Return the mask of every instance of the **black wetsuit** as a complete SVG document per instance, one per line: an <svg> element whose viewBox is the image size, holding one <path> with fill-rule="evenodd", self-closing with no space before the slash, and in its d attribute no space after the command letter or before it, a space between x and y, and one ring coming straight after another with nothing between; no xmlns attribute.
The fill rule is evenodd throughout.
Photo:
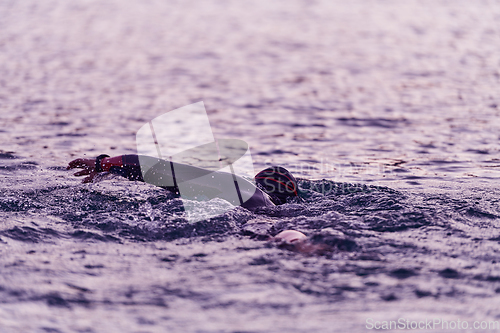
<svg viewBox="0 0 500 333"><path fill-rule="evenodd" d="M108 168L110 173L119 175L132 180L146 182L163 188L175 193L181 193L183 198L188 198L208 200L215 198L221 198L228 201L235 206L240 205L245 208L252 210L265 206L273 206L277 203L274 197L269 195L249 181L232 173L204 169L183 164L164 160L148 156L138 155L122 155L121 165L112 165Z"/></svg>

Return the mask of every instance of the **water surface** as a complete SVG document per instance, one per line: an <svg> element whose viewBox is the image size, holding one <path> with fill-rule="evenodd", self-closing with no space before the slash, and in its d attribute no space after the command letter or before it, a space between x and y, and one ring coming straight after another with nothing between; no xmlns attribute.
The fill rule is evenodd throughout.
<svg viewBox="0 0 500 333"><path fill-rule="evenodd" d="M0 327L2 332L362 332L367 318L382 320L442 318L446 320L497 320L500 285L499 248L500 109L499 86L500 5L494 1L287 1L230 2L226 1L46 1L42 3L28 0L0 3L0 301ZM203 99L215 137L243 139L250 145L256 171L270 164L284 165L300 178L301 198L278 207L250 212L240 207L204 222L190 224L184 219L179 198L152 186L116 178L85 185L64 168L74 158L102 154L117 155L135 152L135 133L144 123L168 111ZM287 228L304 232L319 250L308 255L264 240ZM200 211L215 209L224 203L216 201L199 204Z"/></svg>

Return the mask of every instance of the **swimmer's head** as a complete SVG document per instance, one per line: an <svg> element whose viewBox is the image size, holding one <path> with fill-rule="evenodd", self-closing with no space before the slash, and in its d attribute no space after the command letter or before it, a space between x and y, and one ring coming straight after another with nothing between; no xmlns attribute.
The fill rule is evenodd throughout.
<svg viewBox="0 0 500 333"><path fill-rule="evenodd" d="M276 204L285 204L288 197L293 197L298 195L298 190L297 181L289 171L282 167L278 166L273 166L258 173L255 177L256 182L262 190L269 194L272 200Z"/></svg>

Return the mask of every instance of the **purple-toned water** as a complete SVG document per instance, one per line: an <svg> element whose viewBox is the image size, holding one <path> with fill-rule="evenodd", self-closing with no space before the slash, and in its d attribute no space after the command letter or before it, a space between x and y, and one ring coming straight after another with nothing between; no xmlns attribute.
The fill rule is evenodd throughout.
<svg viewBox="0 0 500 333"><path fill-rule="evenodd" d="M368 318L386 322L397 319L467 321L471 333L473 321L500 321L500 189L500 3L496 1L200 1L1 1L0 5L0 332L366 332ZM168 111L203 100L216 138L244 139L250 146L256 172L270 164L281 164L301 178L302 199L280 206L251 212L240 207L207 221L191 224L183 218L179 199L162 189L117 178L86 185L64 168L74 157L136 153L135 132L148 121ZM289 228L308 234L311 244L328 250L305 254L263 240ZM199 207L209 210L226 203L213 201ZM423 331L448 331L440 325Z"/></svg>

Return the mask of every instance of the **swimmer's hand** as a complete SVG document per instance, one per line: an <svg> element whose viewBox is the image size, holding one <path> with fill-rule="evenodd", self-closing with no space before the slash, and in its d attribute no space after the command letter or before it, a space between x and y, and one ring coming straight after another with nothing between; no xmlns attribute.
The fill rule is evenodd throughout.
<svg viewBox="0 0 500 333"><path fill-rule="evenodd" d="M74 176L80 176L89 175L83 179L82 183L89 183L93 181L95 177L99 174L96 170L96 159L88 158L80 158L72 161L67 165L67 170L78 168L83 168L83 170L78 172L74 173Z"/></svg>

